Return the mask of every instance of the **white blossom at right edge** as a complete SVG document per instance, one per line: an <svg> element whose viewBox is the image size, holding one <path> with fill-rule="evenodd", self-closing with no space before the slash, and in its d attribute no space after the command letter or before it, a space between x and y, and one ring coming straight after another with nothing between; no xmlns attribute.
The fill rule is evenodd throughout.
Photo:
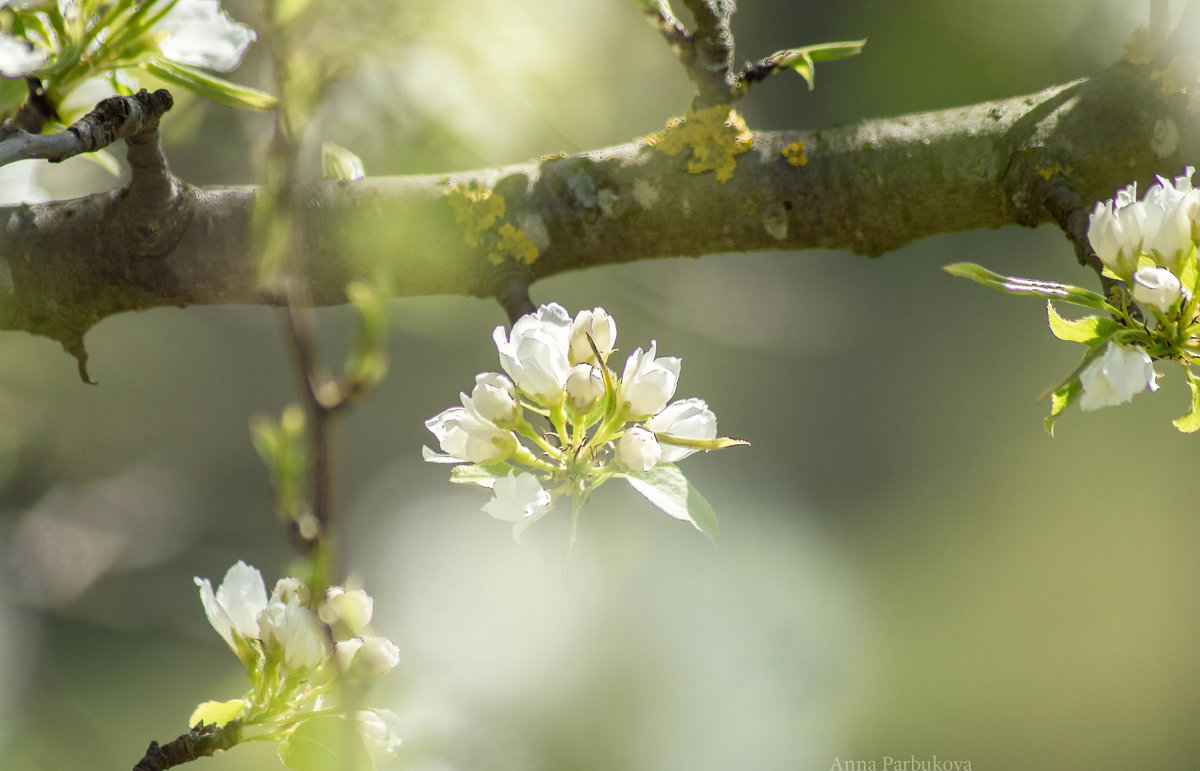
<svg viewBox="0 0 1200 771"><path fill-rule="evenodd" d="M1182 288L1180 280L1167 268L1160 266L1138 268L1133 277L1132 296L1138 303L1162 313L1167 313L1170 309L1182 296Z"/></svg>
<svg viewBox="0 0 1200 771"><path fill-rule="evenodd" d="M651 431L641 427L634 427L627 430L617 441L615 450L617 461L628 469L635 471L647 472L656 466L662 457L664 449Z"/></svg>
<svg viewBox="0 0 1200 771"><path fill-rule="evenodd" d="M496 480L493 489L493 498L482 507L484 512L497 519L514 523L513 532L514 540L518 541L522 532L548 512L551 504L551 495L542 486L538 479L530 473L509 471L508 475Z"/></svg>
<svg viewBox="0 0 1200 771"><path fill-rule="evenodd" d="M237 67L250 43L256 40L256 33L250 28L233 20L221 9L219 0L181 0L164 16L157 27L165 35L159 41L159 48L165 58L184 64L225 72Z"/></svg>
<svg viewBox="0 0 1200 771"><path fill-rule="evenodd" d="M1126 348L1110 342L1102 355L1088 364L1078 376L1083 391L1080 400L1080 408L1085 411L1093 411L1102 407L1114 406L1130 401L1135 395L1148 388L1152 391L1157 390L1156 374L1149 356L1143 348Z"/></svg>
<svg viewBox="0 0 1200 771"><path fill-rule="evenodd" d="M688 398L673 403L647 421L646 425L649 430L657 433L689 439L711 440L717 437L717 425L716 416L701 398ZM672 445L663 440L661 462L666 463L676 462L696 452L695 448Z"/></svg>

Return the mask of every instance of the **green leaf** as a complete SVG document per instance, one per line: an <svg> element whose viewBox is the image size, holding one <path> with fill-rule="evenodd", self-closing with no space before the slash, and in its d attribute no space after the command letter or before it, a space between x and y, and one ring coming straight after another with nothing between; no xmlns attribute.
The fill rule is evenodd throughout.
<svg viewBox="0 0 1200 771"><path fill-rule="evenodd" d="M373 771L374 765L356 725L348 719L332 715L318 715L302 721L278 746L278 755L283 764L293 771Z"/></svg>
<svg viewBox="0 0 1200 771"><path fill-rule="evenodd" d="M858 41L845 41L816 44L804 47L779 51L766 58L763 62L770 65L770 73L778 72L791 67L807 81L810 92L814 87L814 69L816 61L831 61L860 54L866 42L866 38Z"/></svg>
<svg viewBox="0 0 1200 771"><path fill-rule="evenodd" d="M258 90L233 83L195 68L161 58L155 57L141 64L142 68L156 77L187 89L198 95L220 104L237 108L265 111L275 109L279 101L274 96Z"/></svg>
<svg viewBox="0 0 1200 771"><path fill-rule="evenodd" d="M1185 291L1190 294L1195 295L1200 287L1200 270L1198 270L1197 257L1197 246L1193 243L1190 248L1188 253L1183 260L1179 277L1182 286Z"/></svg>
<svg viewBox="0 0 1200 771"><path fill-rule="evenodd" d="M646 472L629 472L622 475L632 487L665 513L674 518L689 522L715 544L718 532L718 524L716 516L711 507L703 497L687 480L675 464L661 464Z"/></svg>
<svg viewBox="0 0 1200 771"><path fill-rule="evenodd" d="M1054 434L1054 425L1059 415L1072 403L1077 399L1083 391L1078 379L1072 379L1057 388L1052 395L1051 413L1045 420L1045 429L1052 438Z"/></svg>
<svg viewBox="0 0 1200 771"><path fill-rule="evenodd" d="M243 715L247 705L244 699L236 699L222 702L216 701L208 701L200 704L191 715L188 725L194 726L200 723L215 724L219 727L239 718Z"/></svg>
<svg viewBox="0 0 1200 771"><path fill-rule="evenodd" d="M1052 332L1058 339L1070 342L1078 342L1087 344L1110 336L1120 330L1120 325L1110 318L1097 316L1088 316L1075 320L1067 319L1058 314L1051 301L1047 301L1047 310L1049 325Z"/></svg>
<svg viewBox="0 0 1200 771"><path fill-rule="evenodd" d="M489 489L493 488L496 480L507 476L512 467L504 463L486 465L472 464L462 464L454 466L451 472L450 481L454 483L475 485Z"/></svg>
<svg viewBox="0 0 1200 771"><path fill-rule="evenodd" d="M1189 366L1183 365L1191 395L1191 405L1187 414L1173 421L1173 425L1181 432L1190 433L1200 430L1200 383Z"/></svg>
<svg viewBox="0 0 1200 771"><path fill-rule="evenodd" d="M1034 296L1066 302L1084 307L1116 313L1120 311L1109 306L1104 297L1092 291L1069 285L1048 281L999 275L977 264L964 262L944 266L943 270L955 276L969 279L1006 293L1028 296Z"/></svg>
<svg viewBox="0 0 1200 771"><path fill-rule="evenodd" d="M355 180L362 179L365 175L363 162L356 154L341 146L331 142L324 142L322 146L322 172L325 179L346 180Z"/></svg>

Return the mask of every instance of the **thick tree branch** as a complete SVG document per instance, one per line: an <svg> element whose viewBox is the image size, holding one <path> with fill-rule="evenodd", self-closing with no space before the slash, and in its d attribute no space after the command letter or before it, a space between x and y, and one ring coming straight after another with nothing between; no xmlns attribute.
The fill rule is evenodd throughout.
<svg viewBox="0 0 1200 771"><path fill-rule="evenodd" d="M829 248L877 256L913 241L946 232L1050 222L1045 182L1055 173L1066 175L1085 206L1134 179L1145 185L1155 173L1173 175L1200 157L1200 117L1187 111L1182 95L1165 98L1150 66L1121 63L1095 77L1025 96L944 111L869 121L817 131L756 134L752 150L739 155L733 177L722 185L711 172L689 174L685 155L668 157L643 143L530 164L437 177L382 178L324 183L302 194L308 221L304 291L314 304L341 303L347 282L374 278L386 263L395 295L454 294L494 296L516 276L524 283L568 270L643 259L737 251ZM25 330L67 342L110 314L161 306L226 303L278 304L278 294L261 287L250 226L254 187L198 190L184 186L175 220L179 233L169 248L143 249L128 223L139 221L127 189L65 203L0 209L0 328ZM448 191L467 182L504 199L503 217L490 225L492 234L503 225L527 238L538 250L531 265L498 257L457 219ZM1161 125L1175 126L1179 139L1163 147ZM801 142L806 164L793 163Z"/></svg>

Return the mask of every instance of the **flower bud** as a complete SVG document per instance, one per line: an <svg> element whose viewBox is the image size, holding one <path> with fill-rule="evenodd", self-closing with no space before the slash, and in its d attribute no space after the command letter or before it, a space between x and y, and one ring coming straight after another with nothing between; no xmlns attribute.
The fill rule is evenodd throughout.
<svg viewBox="0 0 1200 771"><path fill-rule="evenodd" d="M312 610L296 603L271 602L260 614L258 620L265 649L269 658L282 659L289 669L296 671L316 668L329 656L330 644L325 629Z"/></svg>
<svg viewBox="0 0 1200 771"><path fill-rule="evenodd" d="M1156 378L1157 374L1153 368L1151 359L1142 347L1126 348L1110 342L1102 355L1094 359L1080 372L1079 379L1082 389L1079 406L1085 411L1093 411L1102 407L1118 405L1130 401L1135 395L1148 388L1152 391L1157 390Z"/></svg>
<svg viewBox="0 0 1200 771"><path fill-rule="evenodd" d="M659 461L662 454L662 448L655 436L651 431L641 427L633 427L628 430L617 440L616 449L616 457L619 463L632 470L645 472L651 470Z"/></svg>
<svg viewBox="0 0 1200 771"><path fill-rule="evenodd" d="M353 637L335 644L334 655L341 670L349 677L362 680L375 679L392 670L399 662L399 650L391 641L382 637L372 636L370 637Z"/></svg>
<svg viewBox="0 0 1200 771"><path fill-rule="evenodd" d="M626 406L630 416L636 418L646 417L660 412L673 395L677 386L681 361L676 357L655 358L656 342L652 341L648 350L644 354L641 348L636 349L627 360L620 384L619 401Z"/></svg>
<svg viewBox="0 0 1200 771"><path fill-rule="evenodd" d="M1166 314L1182 295L1181 281L1170 271L1160 266L1139 268L1134 274L1132 291L1133 299L1147 307Z"/></svg>
<svg viewBox="0 0 1200 771"><path fill-rule="evenodd" d="M615 321L604 309L598 307L592 310L581 310L573 321L570 332L570 359L572 363L595 361L595 356L588 338L594 343L602 358L606 357L614 348L617 331Z"/></svg>
<svg viewBox="0 0 1200 771"><path fill-rule="evenodd" d="M668 435L662 439L662 455L659 462L674 463L694 453L697 449L669 444L669 436L675 436L680 438L710 440L715 438L717 434L716 418L703 400L696 398L690 398L675 402L647 421L646 427L657 434Z"/></svg>
<svg viewBox="0 0 1200 771"><path fill-rule="evenodd" d="M331 626L346 630L351 635L357 635L367 628L371 620L373 612L373 599L362 589L347 590L342 587L334 586L326 589L325 602L319 607L319 615L322 621Z"/></svg>
<svg viewBox="0 0 1200 771"><path fill-rule="evenodd" d="M397 716L389 710L384 709L361 710L354 714L359 730L372 761L376 765L394 757L402 743L395 730L399 721Z"/></svg>
<svg viewBox="0 0 1200 771"><path fill-rule="evenodd" d="M579 413L584 413L592 409L605 394L605 385L603 375L597 366L586 363L581 363L574 366L568 375L565 386L566 393L572 407Z"/></svg>
<svg viewBox="0 0 1200 771"><path fill-rule="evenodd" d="M515 389L511 380L500 373L487 372L476 375L476 385L471 394L470 401L480 416L495 423L508 425L514 422L517 406Z"/></svg>

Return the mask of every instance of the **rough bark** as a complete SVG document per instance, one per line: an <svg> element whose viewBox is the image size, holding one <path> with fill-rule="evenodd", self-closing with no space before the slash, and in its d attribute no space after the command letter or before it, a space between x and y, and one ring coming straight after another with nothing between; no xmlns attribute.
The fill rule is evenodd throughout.
<svg viewBox="0 0 1200 771"><path fill-rule="evenodd" d="M1155 174L1172 175L1200 156L1200 119L1185 109L1182 96L1165 97L1150 68L1122 62L1090 79L1053 87L1036 94L936 112L873 120L822 130L755 134L753 149L739 156L733 178L720 184L712 172L688 174L686 157L668 157L643 142L521 165L440 176L383 178L321 183L306 191L307 293L315 304L342 303L347 282L385 272L395 295L495 295L505 286L584 267L661 257L761 250L835 249L875 256L938 233L1048 222L1046 181L1066 179L1086 204L1135 179L1144 185ZM262 287L252 241L253 187L199 189L180 184L172 210L169 237L144 231L143 207L125 189L73 201L0 210L0 329L24 330L57 339L72 351L89 327L110 314L159 306L229 303L277 304L278 295ZM536 261L492 264L484 247L469 246L446 195L449 186L467 183L487 187L506 200L504 218L539 247ZM792 166L782 149L801 140L807 163ZM1168 122L1180 132L1174 147L1162 144Z"/></svg>

